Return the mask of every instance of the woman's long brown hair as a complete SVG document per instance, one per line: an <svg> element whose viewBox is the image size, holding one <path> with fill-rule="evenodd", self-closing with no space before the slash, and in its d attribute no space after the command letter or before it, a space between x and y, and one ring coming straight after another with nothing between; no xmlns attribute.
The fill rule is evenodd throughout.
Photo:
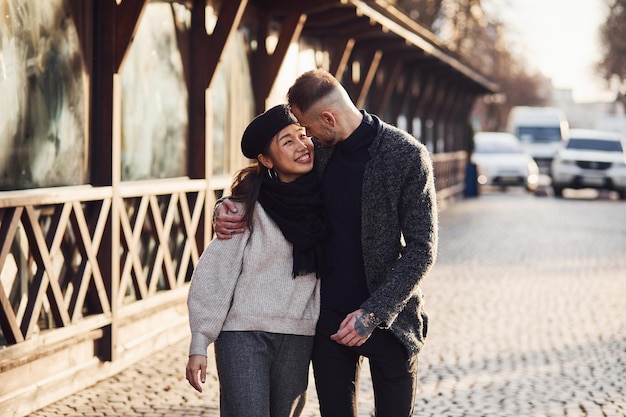
<svg viewBox="0 0 626 417"><path fill-rule="evenodd" d="M245 207L244 219L249 230L252 231L253 225L252 220L255 204L258 198L263 176L267 169L257 162L249 166L238 171L231 186L231 199L243 203Z"/></svg>

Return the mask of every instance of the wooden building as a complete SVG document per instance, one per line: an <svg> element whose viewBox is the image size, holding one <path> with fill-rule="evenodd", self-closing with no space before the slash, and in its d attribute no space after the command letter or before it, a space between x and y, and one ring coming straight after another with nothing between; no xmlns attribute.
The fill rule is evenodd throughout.
<svg viewBox="0 0 626 417"><path fill-rule="evenodd" d="M432 34L381 0L0 0L0 271L0 411L19 417L116 373L150 353L188 335L185 299L191 272L211 234L210 216L215 199L227 192L233 173L248 162L239 153L240 134L254 115L283 100L288 87L301 72L318 66L327 69L340 79L357 105L411 132L432 151L440 200L462 193L468 147L468 117L475 99L495 91L496 86L447 51Z"/></svg>

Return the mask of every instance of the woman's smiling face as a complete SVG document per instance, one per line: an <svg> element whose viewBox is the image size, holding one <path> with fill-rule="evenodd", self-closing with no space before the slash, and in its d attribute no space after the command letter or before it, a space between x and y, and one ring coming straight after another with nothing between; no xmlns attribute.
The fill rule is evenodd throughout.
<svg viewBox="0 0 626 417"><path fill-rule="evenodd" d="M279 131L274 137L270 143L268 150L267 155L259 155L258 159L266 167L274 170L278 176L279 180L283 182L292 182L297 178L311 171L313 167L313 155L314 157L313 143L310 137L306 135L306 129L298 124L291 124Z"/></svg>

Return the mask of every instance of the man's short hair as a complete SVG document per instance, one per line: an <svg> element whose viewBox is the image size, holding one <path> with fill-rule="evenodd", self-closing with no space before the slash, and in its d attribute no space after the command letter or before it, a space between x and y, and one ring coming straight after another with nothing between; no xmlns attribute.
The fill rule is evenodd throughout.
<svg viewBox="0 0 626 417"><path fill-rule="evenodd" d="M291 108L297 107L303 113L307 112L314 104L331 93L340 85L337 79L331 74L325 70L315 69L306 72L299 76L294 83L289 89L287 95L287 99L288 103Z"/></svg>

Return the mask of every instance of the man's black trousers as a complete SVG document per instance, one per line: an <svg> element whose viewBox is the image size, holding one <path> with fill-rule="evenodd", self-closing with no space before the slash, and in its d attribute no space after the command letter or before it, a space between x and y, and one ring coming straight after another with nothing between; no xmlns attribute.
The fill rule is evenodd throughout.
<svg viewBox="0 0 626 417"><path fill-rule="evenodd" d="M376 417L412 417L417 381L417 354L409 358L405 348L401 343L390 331L377 328L366 342L361 347L348 347L331 340L330 336L336 332L346 315L324 310L322 310L317 327L312 357L315 381L322 417L357 417L357 405L358 379L362 357L368 357L373 386L376 411Z"/></svg>

